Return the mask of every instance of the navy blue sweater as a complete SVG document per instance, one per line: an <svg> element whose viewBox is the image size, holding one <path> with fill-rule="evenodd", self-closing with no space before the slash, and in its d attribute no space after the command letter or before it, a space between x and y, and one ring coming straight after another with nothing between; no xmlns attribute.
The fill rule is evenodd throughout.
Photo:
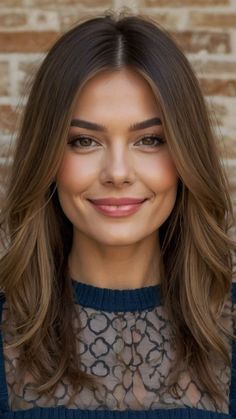
<svg viewBox="0 0 236 419"><path fill-rule="evenodd" d="M50 419L73 419L77 418L96 419L173 419L212 419L223 419L236 418L236 343L230 343L232 357L231 368L219 362L216 366L217 378L226 402L220 403L205 392L197 378L193 378L186 369L181 372L176 392L171 391L167 384L172 362L175 356L175 350L171 327L162 302L160 285L156 285L133 289L110 289L97 287L72 280L76 311L73 321L73 329L77 338L77 349L80 356L82 369L97 379L97 386L95 390L84 388L79 390L74 399L70 398L72 391L70 383L63 379L58 385L53 396L47 398L34 392L33 378L28 374L23 385L19 386L17 382L17 350L7 348L8 338L2 333L0 340L0 419ZM236 284L232 285L232 298L228 308L231 313L236 306ZM2 295L0 303L2 322L8 309L6 301ZM235 322L231 328L235 331Z"/></svg>

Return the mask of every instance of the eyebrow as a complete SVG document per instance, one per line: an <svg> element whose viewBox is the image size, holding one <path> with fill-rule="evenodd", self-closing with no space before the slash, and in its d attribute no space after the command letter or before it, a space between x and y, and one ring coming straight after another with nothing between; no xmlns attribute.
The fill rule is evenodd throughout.
<svg viewBox="0 0 236 419"><path fill-rule="evenodd" d="M74 126L91 130L95 131L106 132L108 131L106 127L103 125L79 119L72 119L70 126ZM159 117L155 117L150 119L135 123L131 125L130 124L129 130L130 132L147 128L157 125L162 125L161 119Z"/></svg>

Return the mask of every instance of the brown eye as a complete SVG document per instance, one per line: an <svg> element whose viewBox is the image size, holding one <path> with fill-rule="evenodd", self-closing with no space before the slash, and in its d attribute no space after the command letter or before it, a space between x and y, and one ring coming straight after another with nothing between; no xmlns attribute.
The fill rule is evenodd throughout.
<svg viewBox="0 0 236 419"><path fill-rule="evenodd" d="M142 142L144 143L140 145L143 145L145 147L154 147L154 148L159 146L166 142L165 141L162 137L161 137L154 135L148 135L144 137L139 141L139 143Z"/></svg>
<svg viewBox="0 0 236 419"><path fill-rule="evenodd" d="M77 136L69 140L68 144L72 147L77 148L87 148L91 147L91 142L96 143L96 141L91 138L87 136Z"/></svg>

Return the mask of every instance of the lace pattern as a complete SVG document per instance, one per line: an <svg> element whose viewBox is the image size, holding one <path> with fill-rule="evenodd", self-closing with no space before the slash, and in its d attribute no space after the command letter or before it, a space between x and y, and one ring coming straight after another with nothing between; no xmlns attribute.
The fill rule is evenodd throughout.
<svg viewBox="0 0 236 419"><path fill-rule="evenodd" d="M23 386L19 390L17 382L18 353L16 349L6 349L7 337L3 335L5 367L10 406L11 410L28 409L35 407L52 407L63 406L74 409L78 408L82 409L135 410L147 410L163 408L192 407L224 413L228 413L228 402L220 406L203 391L196 382L191 379L187 371L183 371L178 382L178 398L169 392L166 383L175 354L174 348L172 343L171 328L163 307L159 305L151 309L132 312L108 312L87 307L76 304L76 313L81 320L82 329L79 333L78 317L74 316L73 325L77 338L77 346L82 362L81 366L83 370L95 376L99 384L98 388L94 391L85 388L78 392L72 403L70 400L72 392L70 385L65 379L58 385L54 395L49 400L44 396L38 396L34 391L32 378L28 375ZM223 391L228 401L230 383L230 368L217 364L217 375L222 386ZM5 317L7 307L5 302L3 312L3 320Z"/></svg>

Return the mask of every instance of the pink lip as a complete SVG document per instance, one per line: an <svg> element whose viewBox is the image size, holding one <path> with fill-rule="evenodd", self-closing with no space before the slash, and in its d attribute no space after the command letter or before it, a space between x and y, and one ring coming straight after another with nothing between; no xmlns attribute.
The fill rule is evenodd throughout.
<svg viewBox="0 0 236 419"><path fill-rule="evenodd" d="M114 205L103 205L95 203L94 202L90 200L90 202L97 211L104 214L105 215L113 217L122 217L133 214L134 213L138 211L138 210L142 205L145 201L143 201L136 203L128 204L124 205L124 204L117 207Z"/></svg>
<svg viewBox="0 0 236 419"><path fill-rule="evenodd" d="M90 199L88 200L97 205L121 205L138 204L142 202L148 198L137 198L125 197L123 198L110 198L94 199Z"/></svg>

